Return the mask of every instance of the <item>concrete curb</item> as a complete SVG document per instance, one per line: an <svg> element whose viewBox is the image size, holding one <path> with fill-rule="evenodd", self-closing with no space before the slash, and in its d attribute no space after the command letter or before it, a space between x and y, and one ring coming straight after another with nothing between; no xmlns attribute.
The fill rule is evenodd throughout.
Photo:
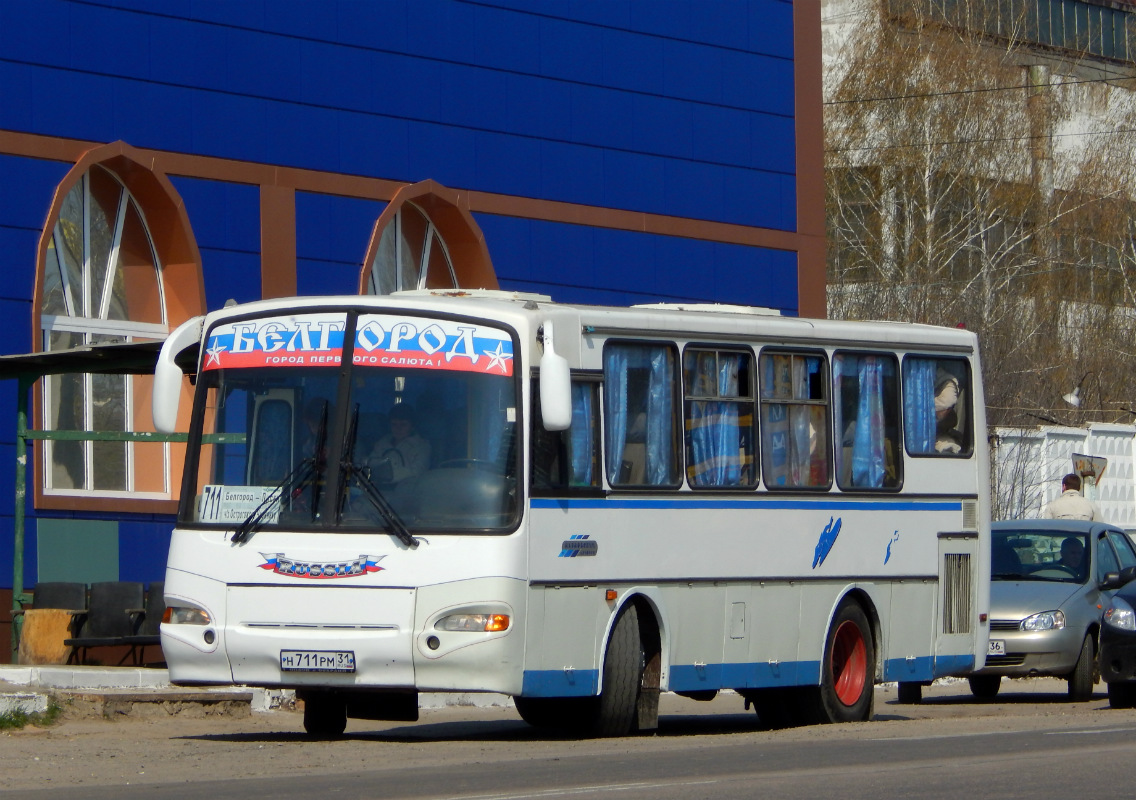
<svg viewBox="0 0 1136 800"><path fill-rule="evenodd" d="M141 714L160 709L166 714L189 713L211 713L242 714L294 710L296 701L292 690L237 686L186 688L171 685L167 669L123 667L114 668L50 665L35 666L0 665L0 715L17 709L25 713L41 713L46 710L49 696L65 699L72 710L106 717ZM493 693L421 693L418 706L424 709L457 706L486 708L508 706L512 702L507 695Z"/></svg>

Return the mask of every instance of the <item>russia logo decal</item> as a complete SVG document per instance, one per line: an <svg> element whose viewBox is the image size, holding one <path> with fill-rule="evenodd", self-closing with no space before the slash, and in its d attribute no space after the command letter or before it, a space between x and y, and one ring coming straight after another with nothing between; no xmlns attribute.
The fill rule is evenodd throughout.
<svg viewBox="0 0 1136 800"><path fill-rule="evenodd" d="M321 580L355 577L381 571L385 569L377 564L386 556L377 556L361 555L355 559L333 562L303 562L288 558L282 553L260 553L266 563L260 565L261 569L271 571L277 574L292 577Z"/></svg>

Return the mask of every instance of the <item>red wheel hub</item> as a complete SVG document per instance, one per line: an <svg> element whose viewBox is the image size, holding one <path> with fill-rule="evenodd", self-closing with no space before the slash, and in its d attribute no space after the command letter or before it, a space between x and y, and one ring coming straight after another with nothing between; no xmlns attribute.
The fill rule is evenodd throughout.
<svg viewBox="0 0 1136 800"><path fill-rule="evenodd" d="M831 662L834 690L840 701L847 706L853 706L860 698L867 680L866 648L863 633L854 622L847 620L839 625L835 634L831 656Z"/></svg>

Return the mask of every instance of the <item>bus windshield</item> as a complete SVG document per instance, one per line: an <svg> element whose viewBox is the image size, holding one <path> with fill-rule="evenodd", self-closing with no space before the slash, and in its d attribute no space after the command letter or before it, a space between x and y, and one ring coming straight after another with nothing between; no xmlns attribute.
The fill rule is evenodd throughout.
<svg viewBox="0 0 1136 800"><path fill-rule="evenodd" d="M334 342L319 353L230 358L241 339L223 339L232 332L216 333L206 341L227 349L200 373L195 421L203 431L196 454L196 488L181 510L181 522L229 527L304 530L372 529L446 532L511 529L517 521L517 392L512 363L512 341L506 332L482 325L457 328L452 324L401 318L402 339L390 347L394 323L375 315L360 318L350 369L340 369L343 352ZM434 331L414 351L411 333L433 326Z"/></svg>

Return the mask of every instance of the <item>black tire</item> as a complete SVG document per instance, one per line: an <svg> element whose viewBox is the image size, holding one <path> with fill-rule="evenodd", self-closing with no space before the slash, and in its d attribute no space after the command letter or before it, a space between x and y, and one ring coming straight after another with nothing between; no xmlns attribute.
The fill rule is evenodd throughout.
<svg viewBox="0 0 1136 800"><path fill-rule="evenodd" d="M901 682L898 683L898 703L903 704L916 705L921 703L923 685L919 682Z"/></svg>
<svg viewBox="0 0 1136 800"><path fill-rule="evenodd" d="M1075 667L1068 680L1068 691L1070 702L1084 702L1092 699L1096 673L1095 652L1092 634L1088 634L1085 638Z"/></svg>
<svg viewBox="0 0 1136 800"><path fill-rule="evenodd" d="M1136 682L1115 682L1107 684L1109 705L1114 709L1128 709L1136 706Z"/></svg>
<svg viewBox="0 0 1136 800"><path fill-rule="evenodd" d="M637 609L633 604L629 604L621 612L613 627L604 660L603 673L603 683L590 733L598 737L614 737L628 735L638 730L637 707L645 664L645 656L640 633Z"/></svg>
<svg viewBox="0 0 1136 800"><path fill-rule="evenodd" d="M1001 676L997 675L972 675L968 679L971 691L974 696L981 699L992 699L997 696L1001 683Z"/></svg>
<svg viewBox="0 0 1136 800"><path fill-rule="evenodd" d="M806 688L799 704L802 715L801 722L831 723L865 721L871 718L874 695L875 656L871 627L862 606L853 600L845 600L837 610L828 630L821 667L821 686Z"/></svg>
<svg viewBox="0 0 1136 800"><path fill-rule="evenodd" d="M346 700L342 696L329 692L311 692L304 695L304 729L309 736L332 738L342 736L347 725Z"/></svg>

